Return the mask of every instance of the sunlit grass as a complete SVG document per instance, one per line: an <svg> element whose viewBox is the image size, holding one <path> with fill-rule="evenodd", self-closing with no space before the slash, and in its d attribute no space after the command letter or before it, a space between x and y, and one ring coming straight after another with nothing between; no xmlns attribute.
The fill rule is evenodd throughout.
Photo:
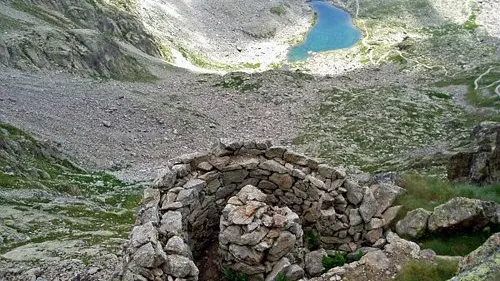
<svg viewBox="0 0 500 281"><path fill-rule="evenodd" d="M425 261L421 261L415 260L409 261L399 273L394 280L397 281L442 281L447 280L453 277L456 273L458 269L458 261L442 260L438 259L436 263L432 263Z"/></svg>
<svg viewBox="0 0 500 281"><path fill-rule="evenodd" d="M463 197L483 200L486 201L494 201L500 203L500 183L496 183L483 186L477 186L466 184L452 184L441 179L417 175L407 174L403 178L398 184L406 190L406 192L398 198L396 204L403 205L406 211L409 211L418 208L422 208L431 211L437 206L446 202L452 198L457 197Z"/></svg>

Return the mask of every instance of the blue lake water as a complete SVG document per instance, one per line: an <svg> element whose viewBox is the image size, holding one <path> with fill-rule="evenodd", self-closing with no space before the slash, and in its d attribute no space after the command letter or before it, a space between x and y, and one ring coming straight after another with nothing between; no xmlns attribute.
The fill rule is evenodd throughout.
<svg viewBox="0 0 500 281"><path fill-rule="evenodd" d="M317 52L341 49L353 46L353 45L361 39L361 33L352 23L352 19L349 13L323 1L313 1L309 3L315 11L317 16L316 23L308 33L304 41L298 45L292 47L289 52L288 57L289 61L295 61L304 60L309 56L311 52Z"/></svg>

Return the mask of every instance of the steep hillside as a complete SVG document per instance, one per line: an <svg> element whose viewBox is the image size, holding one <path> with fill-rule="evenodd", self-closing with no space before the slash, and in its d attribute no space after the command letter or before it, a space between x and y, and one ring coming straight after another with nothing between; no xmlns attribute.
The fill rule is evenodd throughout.
<svg viewBox="0 0 500 281"><path fill-rule="evenodd" d="M30 274L20 275L25 271L34 267L29 264L35 264L44 269L37 275L42 276L66 276L70 278L97 263L102 271L97 276L109 276L114 269L117 258L114 254L118 251L122 239L127 237L129 228L134 221L134 209L139 199L140 187L122 183L115 178L104 173L88 172L77 167L58 151L49 145L37 141L25 133L11 126L0 123L0 202L0 276L1 280L30 280Z"/></svg>
<svg viewBox="0 0 500 281"><path fill-rule="evenodd" d="M239 68L247 66L253 68L278 62L286 57L287 48L294 39L301 38L311 25L313 14L311 8L302 0L288 0L253 1L239 0L232 1L202 0L189 1L185 0L172 0L162 1L146 0L137 2L140 17L155 33L160 38L195 64L202 67L231 68Z"/></svg>
<svg viewBox="0 0 500 281"><path fill-rule="evenodd" d="M162 51L161 43L146 30L143 23L131 13L131 8L127 5L117 5L118 1L107 1L87 0L83 1L21 0L1 0L0 5L0 20L1 24L0 45L0 62L7 66L19 68L25 70L42 69L52 69L67 70L85 75L122 80L153 80L151 64L165 65L161 59L167 58L168 54Z"/></svg>

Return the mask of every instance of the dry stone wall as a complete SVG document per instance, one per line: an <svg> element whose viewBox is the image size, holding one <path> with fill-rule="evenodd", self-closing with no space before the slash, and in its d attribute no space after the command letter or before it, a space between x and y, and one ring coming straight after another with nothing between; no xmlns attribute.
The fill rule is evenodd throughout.
<svg viewBox="0 0 500 281"><path fill-rule="evenodd" d="M281 146L274 146L268 141L240 141L222 140L210 152L185 155L168 161L166 167L145 192L138 218L125 252L124 268L119 280L198 280L199 271L194 262L195 256L215 240L219 239L221 262L240 272L245 272L258 280L273 280L269 277L285 271L292 281L304 276L304 258L306 250L303 245L303 232L313 230L320 234L322 247L352 252L363 246L384 246L383 230L396 216L390 207L402 188L386 183L363 186L350 178L343 167L332 167ZM237 238L233 237L237 233L242 235Z"/></svg>
<svg viewBox="0 0 500 281"><path fill-rule="evenodd" d="M266 204L267 195L252 185L247 185L240 190L237 195L230 198L222 212L220 220L219 249L222 267L231 269L235 272L243 273L249 275L252 280L265 280L273 281L280 272L285 272L296 280L304 276L303 265L304 250L303 245L303 233L299 216L287 207L270 206Z"/></svg>

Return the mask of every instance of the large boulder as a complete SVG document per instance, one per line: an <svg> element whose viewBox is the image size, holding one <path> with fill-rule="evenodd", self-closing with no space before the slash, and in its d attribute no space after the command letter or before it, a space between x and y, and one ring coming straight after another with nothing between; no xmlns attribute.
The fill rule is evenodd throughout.
<svg viewBox="0 0 500 281"><path fill-rule="evenodd" d="M500 233L496 233L491 236L483 245L462 259L459 265L458 275L448 281L482 280L487 281L500 280Z"/></svg>
<svg viewBox="0 0 500 281"><path fill-rule="evenodd" d="M476 199L472 199L460 197L452 199L445 203L435 208L428 221L428 227L429 231L436 231L451 230L461 228L473 228L478 229L484 227L490 221L483 207L483 201Z"/></svg>
<svg viewBox="0 0 500 281"><path fill-rule="evenodd" d="M422 236L426 232L428 220L431 215L431 212L423 209L419 208L409 212L403 219L397 222L396 226L396 230L397 234L401 236L408 237L416 238Z"/></svg>

